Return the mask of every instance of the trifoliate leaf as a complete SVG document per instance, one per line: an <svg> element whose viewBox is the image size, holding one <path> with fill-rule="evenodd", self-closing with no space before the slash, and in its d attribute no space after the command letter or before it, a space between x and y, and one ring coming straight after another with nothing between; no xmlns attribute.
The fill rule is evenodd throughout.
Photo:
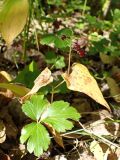
<svg viewBox="0 0 120 160"><path fill-rule="evenodd" d="M24 105L23 103L22 109L25 114L32 119L37 121L38 120L39 120L41 115L46 108L49 104L47 100L46 101L42 95L36 96L38 95L35 95L31 97L30 101L26 101Z"/></svg>
<svg viewBox="0 0 120 160"><path fill-rule="evenodd" d="M22 130L22 134L20 139L22 143L23 143L28 140L27 144L27 148L30 153L34 152L35 155L38 156L48 149L48 146L50 142L50 138L48 133L47 131L42 124L45 124L47 128L55 132L53 133L62 132L72 129L73 125L73 124L69 119L78 121L77 120L80 118L80 115L76 110L74 107L69 106L69 103L62 101L57 101L50 104L45 98L44 100L44 96L40 95L33 95L30 100L25 102L25 104L23 104L22 109L25 114L36 122L26 125ZM62 139L61 139L57 136L60 145L63 146L62 141ZM53 135L56 136L56 134Z"/></svg>
<svg viewBox="0 0 120 160"><path fill-rule="evenodd" d="M50 139L49 134L46 129L43 125L39 123L34 122L32 123L27 125L22 129L22 133L20 134L22 134L20 138L21 143L23 143L27 140L28 140L27 143L27 149L31 154L34 150L34 154L38 157L44 153L42 152L47 150L50 143Z"/></svg>
<svg viewBox="0 0 120 160"><path fill-rule="evenodd" d="M53 44L55 45L55 47L62 49L68 47L70 47L72 42L72 39L71 38L73 34L72 30L68 29L69 28L65 28L61 30L60 29L57 33L56 31L56 34L50 34L46 35L42 38L40 42L42 43L40 44L46 45L44 44L48 45Z"/></svg>
<svg viewBox="0 0 120 160"><path fill-rule="evenodd" d="M2 5L0 9L0 31L4 39L7 43L9 45L10 45L16 36L23 30L24 26L26 23L27 18L29 9L29 4L28 0L5 0Z"/></svg>
<svg viewBox="0 0 120 160"><path fill-rule="evenodd" d="M70 106L69 107L69 103L62 101L58 101L54 102L46 109L41 118L41 122L42 121L49 124L59 132L66 132L64 131L72 129L73 125L69 120L66 119L70 119L75 120L77 121L80 117L80 115L81 114L77 113L76 109Z"/></svg>

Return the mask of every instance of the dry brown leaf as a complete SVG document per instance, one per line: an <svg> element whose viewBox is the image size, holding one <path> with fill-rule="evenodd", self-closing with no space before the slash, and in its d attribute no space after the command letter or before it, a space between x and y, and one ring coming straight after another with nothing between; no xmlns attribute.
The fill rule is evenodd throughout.
<svg viewBox="0 0 120 160"><path fill-rule="evenodd" d="M3 143L6 139L6 134L5 131L6 133L6 128L2 120L0 120L0 143Z"/></svg>
<svg viewBox="0 0 120 160"><path fill-rule="evenodd" d="M1 153L0 154L0 160L11 160L11 159L7 154Z"/></svg>
<svg viewBox="0 0 120 160"><path fill-rule="evenodd" d="M68 89L75 91L81 92L85 94L86 94L97 102L104 106L110 111L110 107L109 106L105 100L100 90L96 81L85 66L81 64L77 63L76 63L72 66L72 70L71 74L68 75L67 73L62 74L63 77L67 84Z"/></svg>
<svg viewBox="0 0 120 160"><path fill-rule="evenodd" d="M53 135L54 139L58 145L62 147L63 149L64 147L63 140L61 135L59 135L61 134L57 132L50 124L46 123L45 124L46 126L52 135Z"/></svg>
<svg viewBox="0 0 120 160"><path fill-rule="evenodd" d="M1 114L0 115L0 119L3 119L4 120L4 124L6 129L5 128L5 133L8 138L16 139L18 132L18 130L12 118L11 113L10 115L8 109L9 111L9 109L5 107L3 107L0 111L0 113L3 113Z"/></svg>
<svg viewBox="0 0 120 160"><path fill-rule="evenodd" d="M37 92L41 87L45 86L50 83L53 82L53 78L51 74L51 71L47 68L45 68L36 79L35 79L33 88L29 91L31 92L28 92L25 96L21 98L21 102L23 102L27 99L32 95L36 93L37 93Z"/></svg>

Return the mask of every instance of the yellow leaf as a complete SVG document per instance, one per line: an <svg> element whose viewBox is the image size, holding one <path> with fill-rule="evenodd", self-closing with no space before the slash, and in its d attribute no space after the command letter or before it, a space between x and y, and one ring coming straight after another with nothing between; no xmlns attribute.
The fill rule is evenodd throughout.
<svg viewBox="0 0 120 160"><path fill-rule="evenodd" d="M29 91L31 92L28 92L25 96L21 98L21 102L25 101L27 99L32 95L36 93L41 87L45 86L53 81L53 76L52 78L51 71L47 68L45 68L36 79L35 79L33 88Z"/></svg>
<svg viewBox="0 0 120 160"><path fill-rule="evenodd" d="M91 142L90 147L91 152L93 153L95 158L97 159L95 160L104 160L104 155L103 151L98 142L94 140L95 141Z"/></svg>
<svg viewBox="0 0 120 160"><path fill-rule="evenodd" d="M67 84L68 89L75 91L81 92L85 94L86 94L97 102L104 106L110 111L110 107L109 106L105 100L101 92L95 79L91 75L88 70L84 65L77 63L75 63L72 68L72 70L71 74L67 75L69 74L65 73L62 75Z"/></svg>
<svg viewBox="0 0 120 160"><path fill-rule="evenodd" d="M6 0L6 2L5 0L0 8L0 31L4 39L8 45L10 45L14 39L15 38L17 37L19 33L23 30L24 26L26 23L27 18L29 9L29 4L28 0Z"/></svg>
<svg viewBox="0 0 120 160"><path fill-rule="evenodd" d="M0 78L3 79L4 79L9 82L12 81L12 78L10 74L5 71L0 71ZM1 82L1 81L0 80L0 82Z"/></svg>

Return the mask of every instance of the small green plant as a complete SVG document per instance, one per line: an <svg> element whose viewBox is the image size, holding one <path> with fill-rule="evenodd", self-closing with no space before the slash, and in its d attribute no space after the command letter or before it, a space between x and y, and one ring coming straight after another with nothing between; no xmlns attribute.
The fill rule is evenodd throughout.
<svg viewBox="0 0 120 160"><path fill-rule="evenodd" d="M49 103L47 99L45 99L43 95L35 95L31 97L31 99L25 102L22 107L23 112L30 118L34 121L24 126L22 130L20 139L22 143L26 142L27 140L27 149L30 153L34 152L35 155L39 157L39 156L43 154L43 151L45 151L48 149L51 139L48 131L44 124L46 124L50 126L55 130L58 132L65 132L66 130L70 130L73 128L73 124L69 119L73 120L78 121L80 117L80 115L76 110L75 108L69 105L69 103L62 101L54 101L53 103Z"/></svg>
<svg viewBox="0 0 120 160"><path fill-rule="evenodd" d="M120 10L118 9L111 11L112 19L100 19L101 15L97 10L95 16L89 14L91 7L89 4L89 0L80 1L76 0L67 2L68 1L52 0L43 1L35 0L4 0L2 7L0 5L0 31L4 39L8 45L11 45L15 37L19 36L25 25L24 34L24 42L23 46L25 55L28 46L28 42L39 50L41 46L45 48L42 53L50 74L46 73L41 75L36 63L34 62L25 67L25 68L12 82L0 83L0 88L10 89L23 103L22 106L22 110L29 119L30 123L25 125L22 129L20 139L21 143L26 143L28 151L38 157L49 148L51 141L50 131L52 133L54 138L55 138L54 132L58 134L70 130L74 127L72 121L78 121L80 117L80 113L73 107L69 103L62 100L58 101L53 101L53 94L63 94L71 90L84 93L106 108L110 111L110 107L105 100L95 80L91 75L86 67L80 63L85 61L83 57L97 54L98 55L108 54L112 56L120 55L119 49L120 33ZM66 18L71 19L71 16L75 16L75 21L71 21L67 24L65 24ZM44 96L48 94L51 95L51 104ZM38 22L37 27L33 24L35 19ZM74 63L77 56L79 56L76 63L71 66L71 63ZM102 4L103 8L102 12L106 11L104 3ZM57 76L56 70L60 71ZM83 44L85 38L87 43ZM32 32L28 29L33 28ZM88 65L89 59L86 59ZM21 83L23 86L15 83ZM88 132L90 135L94 134ZM80 14L74 14L80 12ZM68 69L66 66L68 63ZM73 23L71 27L71 23Z"/></svg>

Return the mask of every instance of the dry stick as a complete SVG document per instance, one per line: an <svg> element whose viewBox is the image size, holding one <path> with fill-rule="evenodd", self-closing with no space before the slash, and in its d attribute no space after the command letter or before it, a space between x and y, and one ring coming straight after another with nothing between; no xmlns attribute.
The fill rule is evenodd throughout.
<svg viewBox="0 0 120 160"><path fill-rule="evenodd" d="M54 94L54 88L52 87L51 100L51 104L53 102Z"/></svg>
<svg viewBox="0 0 120 160"><path fill-rule="evenodd" d="M110 145L112 145L118 148L120 148L120 146L116 145L118 144L113 143L107 139L101 136L97 135L93 132L86 129L81 123L80 121L79 123L81 127L82 125L83 130L87 133L94 136L100 138L105 144L105 142Z"/></svg>

